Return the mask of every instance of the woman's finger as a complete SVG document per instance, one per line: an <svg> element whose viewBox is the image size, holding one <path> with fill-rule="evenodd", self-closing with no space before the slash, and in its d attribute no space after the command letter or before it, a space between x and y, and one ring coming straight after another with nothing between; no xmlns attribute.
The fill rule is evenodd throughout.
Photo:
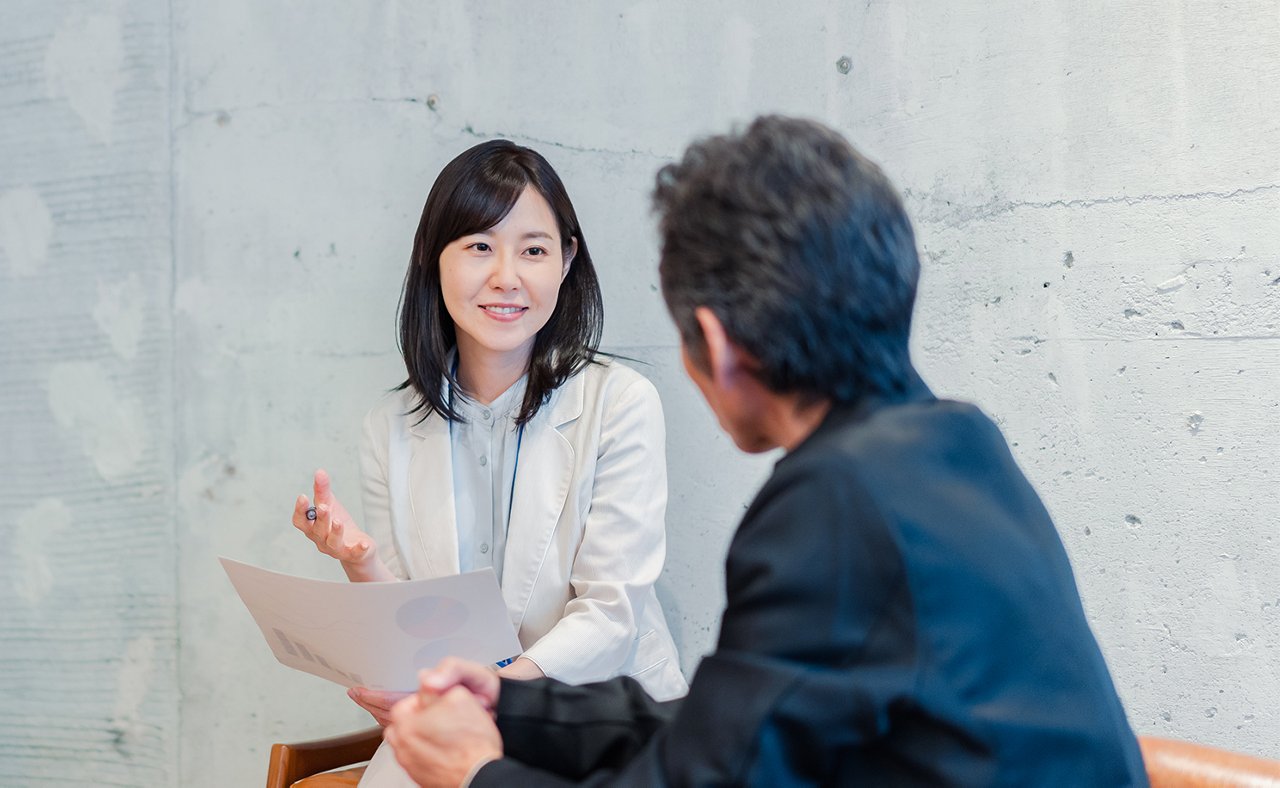
<svg viewBox="0 0 1280 788"><path fill-rule="evenodd" d="M357 688L353 688L348 691L349 697L358 705L373 716L384 728L390 721L391 709L400 698L404 697L404 693L385 693Z"/></svg>
<svg viewBox="0 0 1280 788"><path fill-rule="evenodd" d="M331 527L331 522L329 506L322 504L316 506L317 514L315 521L311 523L311 530L310 534L317 547L324 551L327 545Z"/></svg>
<svg viewBox="0 0 1280 788"><path fill-rule="evenodd" d="M326 543L335 553L345 551L344 536L344 529L343 525L340 521L331 518L331 526Z"/></svg>
<svg viewBox="0 0 1280 788"><path fill-rule="evenodd" d="M298 529L307 534L310 529L310 523L307 517L307 511L310 505L306 495L299 495L295 501L295 505L292 517L292 524Z"/></svg>
<svg viewBox="0 0 1280 788"><path fill-rule="evenodd" d="M355 700L363 706L370 709L389 713L392 707L411 693L372 690L363 688L354 688L347 693Z"/></svg>
<svg viewBox="0 0 1280 788"><path fill-rule="evenodd" d="M331 481L327 472L322 469L318 469L315 473L314 478L314 496L317 504L332 505L333 501L331 489Z"/></svg>

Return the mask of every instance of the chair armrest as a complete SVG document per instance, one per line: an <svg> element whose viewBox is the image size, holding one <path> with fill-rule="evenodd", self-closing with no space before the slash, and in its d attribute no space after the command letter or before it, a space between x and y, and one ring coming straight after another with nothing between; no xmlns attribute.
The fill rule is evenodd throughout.
<svg viewBox="0 0 1280 788"><path fill-rule="evenodd" d="M1280 786L1280 762L1256 757L1189 742L1165 739L1149 736L1140 736L1139 741L1151 788L1194 788L1198 786Z"/></svg>
<svg viewBox="0 0 1280 788"><path fill-rule="evenodd" d="M342 736L296 743L278 743L272 744L266 788L287 788L300 779L328 770L369 760L382 740L382 727L376 727Z"/></svg>

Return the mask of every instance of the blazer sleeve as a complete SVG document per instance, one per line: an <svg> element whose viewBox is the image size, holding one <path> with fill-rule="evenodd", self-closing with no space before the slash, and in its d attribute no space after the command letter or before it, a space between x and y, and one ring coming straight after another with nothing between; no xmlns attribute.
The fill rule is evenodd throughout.
<svg viewBox="0 0 1280 788"><path fill-rule="evenodd" d="M607 686L582 688L600 705L581 704L570 712L549 693L542 696L499 697L498 717L523 716L521 738L512 755L481 768L473 785L783 785L828 783L840 753L861 745L885 732L889 700L910 693L916 679L914 645L903 564L891 535L865 494L851 484L849 473L812 465L790 483L770 484L750 509L732 545L726 570L727 606L716 651L702 661L685 698L670 723L650 729L635 708L619 701ZM637 736L648 734L642 746L627 744L631 757L600 758L585 777L533 768L519 759L546 744L550 753L563 746L555 741L571 723L587 727L602 719ZM555 722L539 732L535 722Z"/></svg>
<svg viewBox="0 0 1280 788"><path fill-rule="evenodd" d="M390 410L384 400L383 404L374 407L364 418L359 456L361 475L361 486L364 521L358 525L373 539L378 555L393 574L400 579L408 579L404 563L396 548L392 532L391 500L388 461L391 432L388 414Z"/></svg>
<svg viewBox="0 0 1280 788"><path fill-rule="evenodd" d="M503 738L505 755L532 770L544 771L563 779L579 780L601 770L613 770L623 765L645 746L651 736L673 717L681 701L655 701L634 678L620 677L604 682L580 686L570 685L550 679L531 681L504 680L500 695L502 707L496 719Z"/></svg>
<svg viewBox="0 0 1280 788"><path fill-rule="evenodd" d="M594 479L583 534L569 574L573 595L557 625L525 651L524 656L534 661L547 676L575 683L596 682L617 674L631 654L644 606L665 562L665 512L667 496L664 418L658 392L647 379L637 378L605 404Z"/></svg>

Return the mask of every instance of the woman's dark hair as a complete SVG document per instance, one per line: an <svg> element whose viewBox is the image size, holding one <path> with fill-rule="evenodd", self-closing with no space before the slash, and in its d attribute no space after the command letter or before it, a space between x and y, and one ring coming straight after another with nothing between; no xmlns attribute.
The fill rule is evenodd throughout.
<svg viewBox="0 0 1280 788"><path fill-rule="evenodd" d="M907 347L919 268L912 227L899 197L879 168L852 148L839 134L815 122L771 115L754 121L745 132L694 142L681 161L660 170L654 197L662 242L660 276L664 298L692 360L705 367L705 339L695 317L695 307L706 306L717 316L729 338L758 361L757 377L773 391L798 393L845 402L901 391L914 376Z"/></svg>
<svg viewBox="0 0 1280 788"><path fill-rule="evenodd" d="M564 255L577 239L577 251L559 289L558 300L552 315L535 337L523 404L516 420L520 425L529 421L559 385L597 357L603 322L603 308L598 279L572 203L557 173L539 153L506 140L492 140L475 146L455 157L439 174L427 198L415 238L399 306L400 346L408 377L396 390L412 389L420 396L412 411L424 419L433 411L453 422L462 418L452 406L447 391L459 385L446 360L456 341L455 326L445 306L441 286L439 261L442 250L456 238L490 229L505 217L527 186L532 187L548 202L557 222Z"/></svg>

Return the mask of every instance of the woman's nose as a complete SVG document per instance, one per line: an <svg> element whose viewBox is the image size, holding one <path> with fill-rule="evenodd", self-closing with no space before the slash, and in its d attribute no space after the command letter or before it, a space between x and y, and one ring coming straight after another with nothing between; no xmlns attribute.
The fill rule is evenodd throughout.
<svg viewBox="0 0 1280 788"><path fill-rule="evenodd" d="M489 282L490 288L505 290L515 289L520 285L516 265L516 261L512 255L505 253L499 253L494 260L494 267L490 275Z"/></svg>

